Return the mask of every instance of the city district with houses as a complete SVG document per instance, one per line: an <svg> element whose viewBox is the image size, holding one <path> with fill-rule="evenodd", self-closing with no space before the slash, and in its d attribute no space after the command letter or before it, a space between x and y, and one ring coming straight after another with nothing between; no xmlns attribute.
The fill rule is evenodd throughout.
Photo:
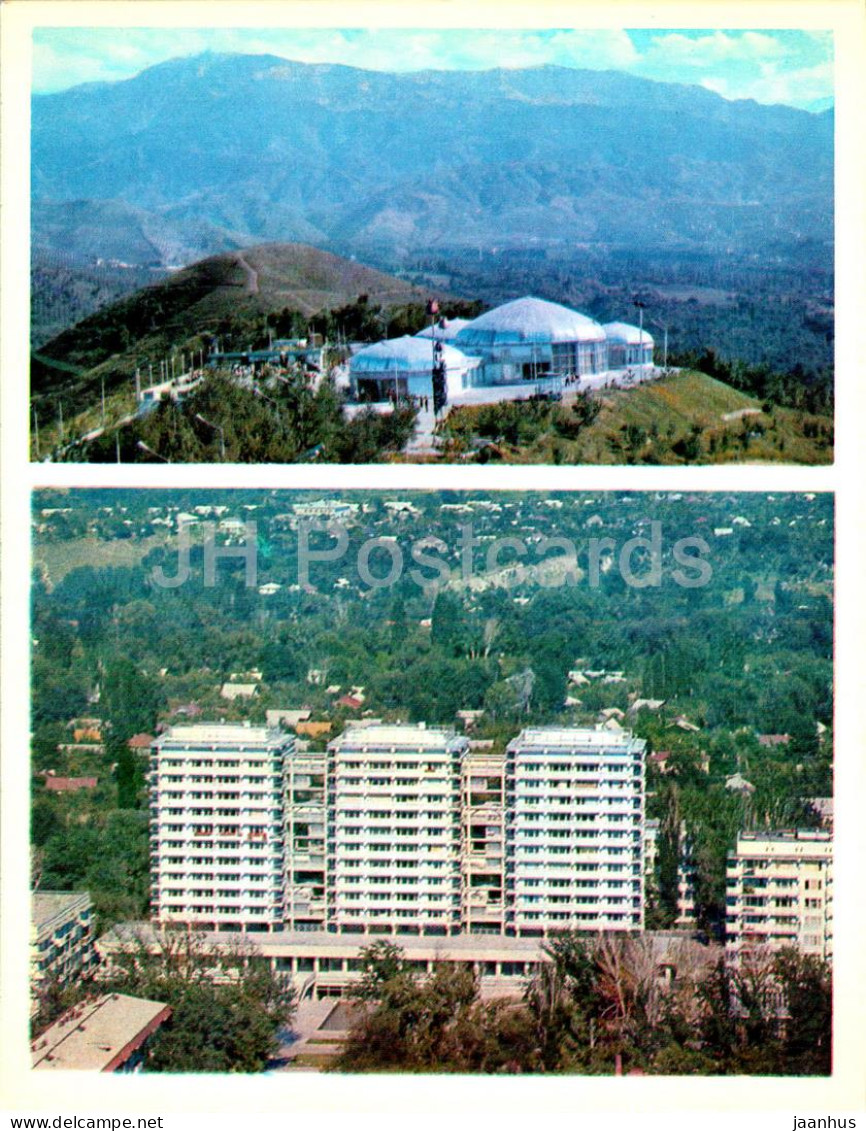
<svg viewBox="0 0 866 1131"><path fill-rule="evenodd" d="M33 1059L40 1067L189 1072L340 1070L806 1075L830 1072L833 930L832 498L811 494L284 491L41 490L34 501L31 778ZM443 568L430 588L404 577L374 586L353 565L370 540L411 562L413 545L438 544ZM713 575L705 585L685 589L670 578L673 546L698 534ZM623 546L649 546L658 527L659 584L630 586L615 565ZM335 557L329 535L302 583L298 545L305 520L345 527L346 554ZM551 533L574 544L573 579L554 585L532 556ZM523 575L488 551L504 537L525 547ZM596 585L586 583L587 538L608 542ZM221 553L205 585L205 526ZM189 539L188 579L166 586L179 575L178 542ZM261 568L248 578L249 544Z"/></svg>
<svg viewBox="0 0 866 1131"><path fill-rule="evenodd" d="M95 938L87 893L39 892L34 896L33 961L34 996L43 982L111 978L112 963L132 945L158 952L161 932L173 926L197 932L220 978L220 953L254 938L254 958L293 980L300 1026L291 1033L287 1063L328 1063L347 1024L327 1024L342 1008L328 1004L362 983L364 947L381 940L398 945L408 968L425 978L442 968L472 969L482 999L519 999L527 982L552 960L546 942L565 932L627 933L649 939L657 978L674 982L682 962L711 968L720 943L696 931L694 876L687 864L679 868L676 930L645 931L647 895L657 882L660 822L645 819L645 742L618 726L525 728L497 755L491 743L437 727L372 723L351 725L321 753L278 727L209 723L171 727L149 744L152 916L150 923L121 923ZM821 828L740 833L728 856L724 962L737 968L788 948L829 964L833 956L832 802L816 798ZM63 1015L33 1040L33 1067L130 1071L141 1066L149 1036L172 1015L167 1004L111 993ZM740 774L726 784L739 792L753 788Z"/></svg>

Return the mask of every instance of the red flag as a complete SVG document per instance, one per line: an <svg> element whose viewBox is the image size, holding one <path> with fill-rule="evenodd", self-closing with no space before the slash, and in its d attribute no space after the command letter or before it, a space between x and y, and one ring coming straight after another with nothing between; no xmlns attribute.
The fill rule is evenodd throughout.
<svg viewBox="0 0 866 1131"><path fill-rule="evenodd" d="M427 302L427 306L426 311L428 315L433 315L439 313L439 305L437 300L431 298Z"/></svg>

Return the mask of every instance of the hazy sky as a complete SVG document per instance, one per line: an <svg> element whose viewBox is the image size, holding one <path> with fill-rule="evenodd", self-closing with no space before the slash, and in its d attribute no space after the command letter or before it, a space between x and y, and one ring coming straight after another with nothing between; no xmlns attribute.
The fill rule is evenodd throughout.
<svg viewBox="0 0 866 1131"><path fill-rule="evenodd" d="M304 62L340 63L376 70L407 71L423 69L483 69L496 66L521 67L550 63L579 68L623 70L647 78L700 85L727 98L746 98L810 108L833 95L833 44L831 32L792 30L631 30L482 29L92 28L45 28L34 30L33 87L36 92L58 91L86 81L126 79L158 61L204 51L269 53Z"/></svg>

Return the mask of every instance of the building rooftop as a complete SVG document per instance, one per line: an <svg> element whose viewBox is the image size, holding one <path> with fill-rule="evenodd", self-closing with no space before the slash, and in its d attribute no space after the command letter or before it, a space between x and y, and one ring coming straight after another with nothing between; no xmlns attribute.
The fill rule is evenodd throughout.
<svg viewBox="0 0 866 1131"><path fill-rule="evenodd" d="M407 959L482 961L546 961L550 939L477 934L442 936L338 934L325 931L278 931L253 935L228 932L200 932L205 945L236 948L241 938L244 946L251 945L259 952L272 958L287 955L330 957L355 957L363 949L382 939L393 942L400 947ZM157 933L150 923L121 923L100 938L98 948L108 954L129 943L156 945ZM638 931L635 935L661 953L678 946L692 944L709 953L712 949L695 942L691 931Z"/></svg>
<svg viewBox="0 0 866 1131"><path fill-rule="evenodd" d="M362 375L366 372L379 372L386 371L431 373L433 361L432 344L430 340L407 335L399 338L380 341L361 350L350 359L350 368L353 374ZM447 369L464 369L477 365L480 359L468 357L459 350L445 343L442 347L442 359Z"/></svg>
<svg viewBox="0 0 866 1131"><path fill-rule="evenodd" d="M127 744L130 748L137 749L148 749L153 741L153 736L146 733L140 733L133 736L128 740Z"/></svg>
<svg viewBox="0 0 866 1131"><path fill-rule="evenodd" d="M83 789L94 789L98 784L98 778L94 776L82 777L64 777L51 774L45 777L45 788L50 791L63 792L74 792Z"/></svg>
<svg viewBox="0 0 866 1131"><path fill-rule="evenodd" d="M34 926L39 930L50 928L55 921L64 919L73 914L78 914L91 906L91 897L88 891L45 891L33 893L31 904L31 916Z"/></svg>
<svg viewBox="0 0 866 1131"><path fill-rule="evenodd" d="M258 684L254 683L233 682L229 681L224 683L221 688L221 696L224 698L250 698L257 694L258 690Z"/></svg>
<svg viewBox="0 0 866 1131"><path fill-rule="evenodd" d="M377 748L437 749L457 742L466 747L466 740L451 729L405 724L384 724L360 728L349 728L331 743L332 748L347 747L351 749L372 747Z"/></svg>
<svg viewBox="0 0 866 1131"><path fill-rule="evenodd" d="M310 709L275 709L266 711L266 719L268 727L277 728L283 723L291 727L295 726L300 722L304 722L310 719L312 712Z"/></svg>
<svg viewBox="0 0 866 1131"><path fill-rule="evenodd" d="M234 745L247 747L254 745L277 745L290 741L290 736L276 729L266 727L232 723L202 723L196 725L172 727L155 740L154 746L161 748L170 745Z"/></svg>
<svg viewBox="0 0 866 1131"><path fill-rule="evenodd" d="M605 333L601 325L594 320L565 306L530 296L526 296L501 305L473 320L457 334L455 342L458 347L490 346L498 344L506 344L590 341L605 341Z"/></svg>
<svg viewBox="0 0 866 1131"><path fill-rule="evenodd" d="M533 750L539 752L552 749L568 750L575 749L643 749L646 745L644 740L636 738L628 731L614 731L592 728L567 728L551 726L526 728L509 744L509 749Z"/></svg>
<svg viewBox="0 0 866 1131"><path fill-rule="evenodd" d="M738 835L738 844L753 845L764 843L774 844L816 843L821 844L831 844L833 840L833 834L827 829L792 829L791 830L757 831L741 831Z"/></svg>
<svg viewBox="0 0 866 1131"><path fill-rule="evenodd" d="M466 326L470 324L470 320L462 318L445 319L445 327L441 326L437 323L435 330L428 325L417 333L416 337L429 340L435 336L436 340L449 341L453 340L460 331Z"/></svg>
<svg viewBox="0 0 866 1131"><path fill-rule="evenodd" d="M604 323L603 328L608 340L629 345L653 345L654 341L652 337L645 329L641 331L640 327L621 322Z"/></svg>
<svg viewBox="0 0 866 1131"><path fill-rule="evenodd" d="M726 778L725 784L725 788L731 791L737 792L752 793L755 789L754 785L739 773L736 773Z"/></svg>
<svg viewBox="0 0 866 1131"><path fill-rule="evenodd" d="M110 1072L121 1066L171 1014L170 1008L163 1003L124 995L111 994L77 1006L62 1017L31 1042L32 1069L37 1070L53 1069Z"/></svg>

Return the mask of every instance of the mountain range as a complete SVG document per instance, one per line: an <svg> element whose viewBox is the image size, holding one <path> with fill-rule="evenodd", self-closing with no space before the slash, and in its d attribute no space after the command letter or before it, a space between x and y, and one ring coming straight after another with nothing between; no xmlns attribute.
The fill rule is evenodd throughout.
<svg viewBox="0 0 866 1131"><path fill-rule="evenodd" d="M162 62L125 81L89 84L32 98L32 240L34 252L111 258L139 265L179 265L215 253L266 241L295 242L391 262L433 249L569 246L646 247L759 254L764 243L831 247L833 222L833 115L725 99L700 87L654 82L625 74L548 66L475 72L437 71L393 74L335 65L300 64L277 56L207 54Z"/></svg>

